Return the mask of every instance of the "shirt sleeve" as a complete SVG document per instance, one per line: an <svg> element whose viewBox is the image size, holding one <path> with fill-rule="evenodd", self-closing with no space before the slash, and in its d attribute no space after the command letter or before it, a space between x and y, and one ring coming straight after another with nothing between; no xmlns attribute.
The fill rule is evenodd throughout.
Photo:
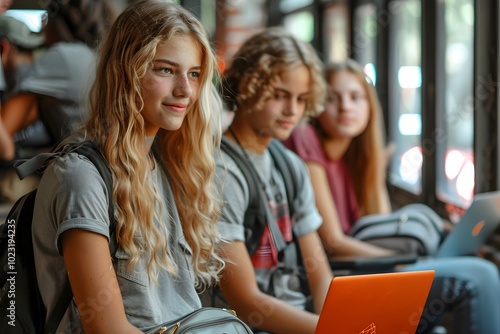
<svg viewBox="0 0 500 334"><path fill-rule="evenodd" d="M43 176L38 189L36 206L45 212L40 216L48 217L50 223L56 231L55 246L58 252L62 255L62 250L60 238L63 232L73 228L77 228L101 234L109 240L109 228L110 224L108 212L109 205L107 188L96 167L85 157L76 153L71 153L59 158L47 168Z"/></svg>

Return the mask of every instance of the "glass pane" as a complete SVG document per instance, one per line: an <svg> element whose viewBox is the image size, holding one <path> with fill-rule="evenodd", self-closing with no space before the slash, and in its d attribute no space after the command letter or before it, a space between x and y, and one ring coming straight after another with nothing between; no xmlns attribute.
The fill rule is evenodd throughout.
<svg viewBox="0 0 500 334"><path fill-rule="evenodd" d="M422 188L421 183L422 150L421 146L421 83L422 79L421 70L421 6L420 1L395 1L390 3L394 8L390 29L390 39L391 51L389 65L389 137L396 145L396 150L392 157L389 172L389 181L393 184L415 194L419 194Z"/></svg>
<svg viewBox="0 0 500 334"><path fill-rule="evenodd" d="M284 27L289 31L295 36L307 42L312 42L314 35L314 19L312 13L307 11L303 11L285 16L283 23Z"/></svg>
<svg viewBox="0 0 500 334"><path fill-rule="evenodd" d="M438 117L438 128L440 134L437 151L438 157L437 186L437 194L439 199L458 206L467 207L472 199L474 188L473 137L474 81L473 75L474 67L474 0L445 0L445 9L445 108L444 113Z"/></svg>
<svg viewBox="0 0 500 334"><path fill-rule="evenodd" d="M214 36L216 28L216 17L215 19L216 11L216 0L205 0L200 2L201 10L201 15L200 20L202 24L205 28L207 32L210 37Z"/></svg>
<svg viewBox="0 0 500 334"><path fill-rule="evenodd" d="M354 46L352 52L355 59L365 68L365 72L372 80L375 85L376 83L376 70L375 66L376 60L376 39L378 32L376 12L376 6L372 4L366 4L356 8L354 14L353 36Z"/></svg>
<svg viewBox="0 0 500 334"><path fill-rule="evenodd" d="M280 3L279 7L282 12L289 12L300 8L311 4L315 1L313 0L281 0Z"/></svg>
<svg viewBox="0 0 500 334"><path fill-rule="evenodd" d="M334 62L340 62L346 60L349 54L348 29L348 10L346 5L342 4L335 4L337 5L328 6L324 13L324 23L325 25L323 31L325 32L323 44L327 60Z"/></svg>

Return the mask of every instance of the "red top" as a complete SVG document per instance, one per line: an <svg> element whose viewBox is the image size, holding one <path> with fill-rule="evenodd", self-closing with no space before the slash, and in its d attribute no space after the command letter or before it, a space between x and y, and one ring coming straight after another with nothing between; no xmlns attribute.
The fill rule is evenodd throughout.
<svg viewBox="0 0 500 334"><path fill-rule="evenodd" d="M312 126L308 125L304 126L298 126L291 135L284 143L287 147L295 152L306 162L312 162L319 163L325 170L330 188L344 233L348 234L353 224L360 216L359 207L357 201L352 180L352 176L343 160L330 160L326 155L316 132Z"/></svg>

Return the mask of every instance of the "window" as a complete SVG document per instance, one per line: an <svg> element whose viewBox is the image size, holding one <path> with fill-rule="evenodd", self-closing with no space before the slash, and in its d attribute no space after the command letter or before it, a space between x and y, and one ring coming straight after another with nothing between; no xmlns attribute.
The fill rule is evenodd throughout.
<svg viewBox="0 0 500 334"><path fill-rule="evenodd" d="M200 20L202 24L205 28L209 36L214 36L216 28L216 17L215 19L216 11L216 1L214 0L209 1L205 0L200 2L201 11L200 16Z"/></svg>
<svg viewBox="0 0 500 334"><path fill-rule="evenodd" d="M352 30L354 44L352 52L353 56L364 68L365 73L371 78L373 83L376 84L376 70L375 66L376 62L376 46L378 31L377 10L375 5L371 4L366 4L356 8L354 15L354 20Z"/></svg>
<svg viewBox="0 0 500 334"><path fill-rule="evenodd" d="M444 63L445 84L444 89L444 112L440 114L437 120L437 134L437 179L436 188L438 199L462 207L467 207L472 199L474 188L473 134L474 124L474 80L473 76L474 68L474 7L473 0L445 0L444 5L444 15L445 41L441 42L445 46ZM481 78L476 78L477 84L481 85Z"/></svg>
<svg viewBox="0 0 500 334"><path fill-rule="evenodd" d="M350 52L350 48L348 40L348 8L343 4L334 4L325 8L324 15L324 25L323 29L324 33L323 48L325 55L325 60L336 62L340 62L346 60Z"/></svg>
<svg viewBox="0 0 500 334"><path fill-rule="evenodd" d="M391 21L389 33L390 37L389 72L389 139L396 144L396 150L392 157L389 169L389 181L393 184L414 194L420 194L422 190L421 175L422 158L421 135L422 122L421 117L421 86L422 82L421 65L421 1L392 1L390 5Z"/></svg>
<svg viewBox="0 0 500 334"><path fill-rule="evenodd" d="M312 42L314 35L314 18L312 13L308 11L302 11L291 14L286 15L283 20L283 26L295 36L298 38L307 42Z"/></svg>
<svg viewBox="0 0 500 334"><path fill-rule="evenodd" d="M279 4L279 7L280 11L285 13L290 12L295 10L309 5L313 3L315 1L313 0L281 0Z"/></svg>

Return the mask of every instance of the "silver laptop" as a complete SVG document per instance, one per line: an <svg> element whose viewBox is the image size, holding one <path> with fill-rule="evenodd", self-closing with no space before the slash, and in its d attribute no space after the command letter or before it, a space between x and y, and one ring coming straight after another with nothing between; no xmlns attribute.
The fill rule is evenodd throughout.
<svg viewBox="0 0 500 334"><path fill-rule="evenodd" d="M500 191L476 194L472 203L465 213L444 240L437 252L436 257L450 257L466 255L475 255L479 250L487 241L500 224Z"/></svg>

